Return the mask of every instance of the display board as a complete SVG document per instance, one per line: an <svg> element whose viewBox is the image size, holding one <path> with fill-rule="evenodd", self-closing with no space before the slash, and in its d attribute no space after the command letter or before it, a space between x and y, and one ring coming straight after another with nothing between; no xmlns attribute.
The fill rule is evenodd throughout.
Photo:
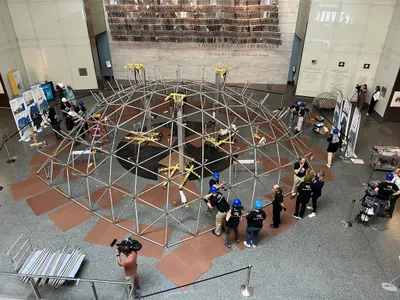
<svg viewBox="0 0 400 300"><path fill-rule="evenodd" d="M361 114L360 110L356 108L354 111L348 136L349 140L348 139L348 144L346 154L347 157L357 157L355 154L355 149L358 136L359 129L361 120Z"/></svg>
<svg viewBox="0 0 400 300"><path fill-rule="evenodd" d="M338 128L342 137L346 136L348 131L350 120L350 116L352 104L351 103L346 97L343 101L343 106L339 124ZM343 139L344 144L347 144L346 139Z"/></svg>
<svg viewBox="0 0 400 300"><path fill-rule="evenodd" d="M342 108L343 100L343 96L341 92L339 91L338 90L337 96L337 100L334 112L333 119L333 125L335 128L339 128L339 122L341 119Z"/></svg>
<svg viewBox="0 0 400 300"><path fill-rule="evenodd" d="M31 89L32 92L35 100L39 107L39 110L44 120L45 120L48 114L49 107L45 94L43 90L40 86L39 84L32 86Z"/></svg>
<svg viewBox="0 0 400 300"><path fill-rule="evenodd" d="M30 139L30 126L25 126L30 123L31 120L27 110L26 109L24 98L21 96L14 99L10 100L10 107L12 111L17 127L19 131L20 139L21 137L20 141L29 141Z"/></svg>
<svg viewBox="0 0 400 300"><path fill-rule="evenodd" d="M39 132L43 129L41 129L42 118L39 109L39 107L36 101L33 93L32 90L29 90L23 93L23 97L26 107L26 109L32 121L33 126L36 131Z"/></svg>
<svg viewBox="0 0 400 300"><path fill-rule="evenodd" d="M40 85L40 86L43 90L44 93L47 101L53 100L54 98L54 92L53 83L51 81Z"/></svg>

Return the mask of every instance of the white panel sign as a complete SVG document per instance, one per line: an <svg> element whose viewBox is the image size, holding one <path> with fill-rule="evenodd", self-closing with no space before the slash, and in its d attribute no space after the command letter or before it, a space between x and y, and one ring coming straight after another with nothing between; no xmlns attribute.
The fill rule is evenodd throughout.
<svg viewBox="0 0 400 300"><path fill-rule="evenodd" d="M319 90L322 83L323 69L323 68L310 67L308 68L303 68L301 69L301 73L302 87L304 90L311 91Z"/></svg>
<svg viewBox="0 0 400 300"><path fill-rule="evenodd" d="M348 89L350 76L351 76L351 70L332 69L330 70L329 70L325 85L324 91L329 92L336 88L340 90L345 93Z"/></svg>
<svg viewBox="0 0 400 300"><path fill-rule="evenodd" d="M26 105L22 96L11 100L9 103L18 129L21 140L28 141L30 140L30 126L25 126L31 122L28 112L26 108Z"/></svg>
<svg viewBox="0 0 400 300"><path fill-rule="evenodd" d="M349 133L348 138L349 138L346 155L348 157L357 157L355 154L355 149L358 135L361 118L361 114L359 109L356 108L354 111L351 124Z"/></svg>
<svg viewBox="0 0 400 300"><path fill-rule="evenodd" d="M333 123L334 127L338 128L339 126L339 121L341 118L342 109L343 97L342 93L339 91L337 95L337 100L334 112L333 119Z"/></svg>
<svg viewBox="0 0 400 300"><path fill-rule="evenodd" d="M340 131L341 135L346 136L348 131L350 118L351 108L352 106L350 101L349 101L346 97L343 102L343 108L342 110L340 122L338 128Z"/></svg>

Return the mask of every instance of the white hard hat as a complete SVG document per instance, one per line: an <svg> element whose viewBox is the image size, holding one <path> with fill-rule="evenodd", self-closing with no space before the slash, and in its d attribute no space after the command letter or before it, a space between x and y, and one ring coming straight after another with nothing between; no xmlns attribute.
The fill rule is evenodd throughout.
<svg viewBox="0 0 400 300"><path fill-rule="evenodd" d="M63 103L67 102L67 100L64 96L61 100L63 101L61 102L65 102Z"/></svg>

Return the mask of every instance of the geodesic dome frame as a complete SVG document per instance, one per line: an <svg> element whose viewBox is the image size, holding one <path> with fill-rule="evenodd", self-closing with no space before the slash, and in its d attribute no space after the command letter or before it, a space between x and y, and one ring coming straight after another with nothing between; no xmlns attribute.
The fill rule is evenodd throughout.
<svg viewBox="0 0 400 300"><path fill-rule="evenodd" d="M178 68L176 80L163 80L156 69L154 79L146 79L145 70L131 65L127 88L116 82L114 87L110 85L113 94L106 96L100 92L92 94L98 103L88 110L85 120L78 123L57 147L38 171L39 176L43 173L42 179L72 201L103 219L143 239L163 247L169 247L210 231L214 218L204 217L202 212L206 207L202 200L209 190L207 178L215 171L220 171L226 190L224 194L229 201L240 198L246 211L250 211L256 199L263 199L274 183L279 183L284 176L292 176L292 164L302 155L309 155L310 151L298 136L289 131L284 122L287 112L286 108L270 111L263 101L258 101L247 93L248 84L239 92L226 86L229 69L216 68L215 83L207 82L204 73L200 81L182 79L182 69ZM164 233L162 241L153 237L150 228L161 223ZM127 218L134 219L136 228L126 228L120 221ZM164 133L162 139L147 139L160 132ZM177 232L175 240L171 240L171 227ZM186 102L174 99L172 95L181 95ZM228 131L228 138L218 136L223 130ZM182 202L180 190L184 193L188 203ZM236 132L231 131L234 123ZM97 129L102 132L96 137Z"/></svg>

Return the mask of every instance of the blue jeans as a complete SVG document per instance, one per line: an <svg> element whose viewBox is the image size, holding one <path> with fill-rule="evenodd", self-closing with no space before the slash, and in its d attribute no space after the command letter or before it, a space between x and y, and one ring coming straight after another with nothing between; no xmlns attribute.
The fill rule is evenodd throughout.
<svg viewBox="0 0 400 300"><path fill-rule="evenodd" d="M257 244L259 231L261 230L261 228L249 227L247 227L246 232L246 240L247 244L250 244L251 240L251 234L253 234L253 240L252 240L254 245L256 245Z"/></svg>

